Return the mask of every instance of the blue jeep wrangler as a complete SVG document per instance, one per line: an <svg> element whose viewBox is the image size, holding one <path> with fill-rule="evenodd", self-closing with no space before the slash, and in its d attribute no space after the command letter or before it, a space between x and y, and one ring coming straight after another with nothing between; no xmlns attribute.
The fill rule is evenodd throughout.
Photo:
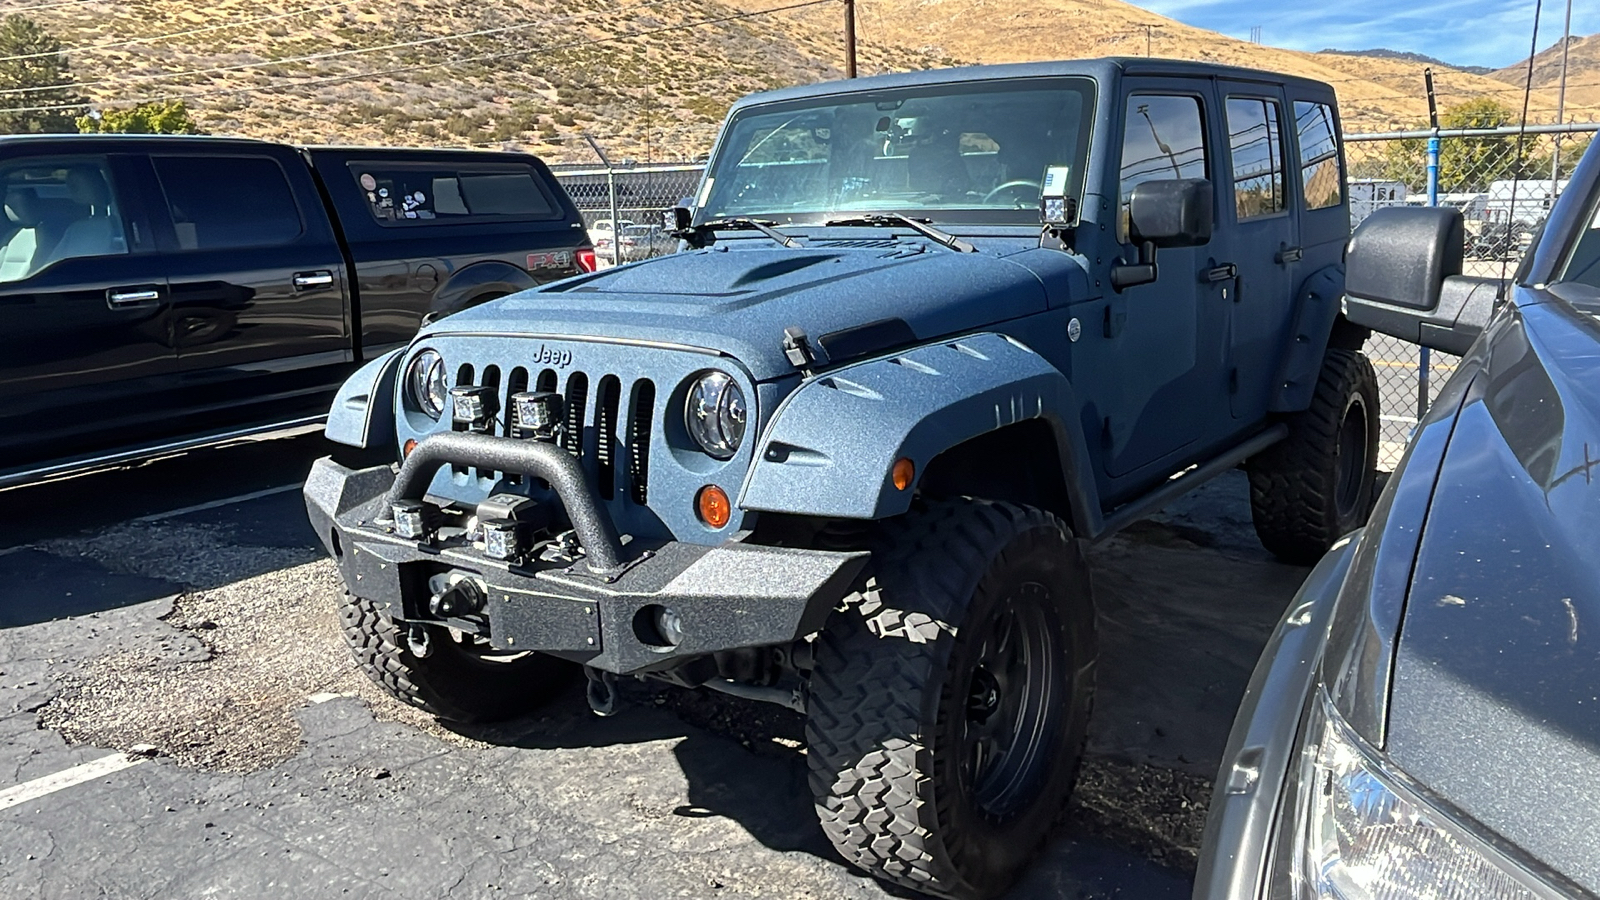
<svg viewBox="0 0 1600 900"><path fill-rule="evenodd" d="M580 663L597 712L613 709L616 678L628 675L782 703L805 713L811 783L823 829L846 859L885 879L931 894L965 899L1000 893L1034 854L1069 795L1086 732L1095 670L1095 621L1082 549L1217 473L1246 466L1259 535L1282 558L1310 562L1366 517L1371 500L1378 413L1373 367L1358 351L1367 334L1339 314L1348 212L1333 90L1318 82L1210 65L1125 59L1000 66L894 75L759 94L733 106L694 202L673 212L684 252L531 289L432 323L404 350L371 363L342 388L326 429L350 454L318 461L304 488L312 521L347 581L343 628L362 666L396 696L450 720L515 716L545 700Z"/></svg>

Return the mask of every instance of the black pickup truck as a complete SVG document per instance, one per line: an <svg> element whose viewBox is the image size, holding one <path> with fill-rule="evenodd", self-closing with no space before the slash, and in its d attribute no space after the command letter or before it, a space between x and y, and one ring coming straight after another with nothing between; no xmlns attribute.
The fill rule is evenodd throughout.
<svg viewBox="0 0 1600 900"><path fill-rule="evenodd" d="M85 135L0 137L0 323L0 486L320 419L335 389L358 364L410 340L420 324L481 302L593 268L593 251L577 210L540 160L506 152L326 147L299 148L250 140L203 137Z"/></svg>

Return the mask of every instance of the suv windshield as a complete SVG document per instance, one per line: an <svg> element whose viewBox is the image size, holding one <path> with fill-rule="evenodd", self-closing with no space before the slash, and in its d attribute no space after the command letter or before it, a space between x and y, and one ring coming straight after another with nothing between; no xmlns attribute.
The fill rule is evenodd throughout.
<svg viewBox="0 0 1600 900"><path fill-rule="evenodd" d="M817 223L851 212L898 212L934 221L1039 225L1040 185L1047 170L1066 168L1070 197L1080 193L1095 98L1092 81L1080 78L1033 78L960 84L943 84L879 92L837 95L741 110L728 125L704 188L699 218L758 217L782 223Z"/></svg>

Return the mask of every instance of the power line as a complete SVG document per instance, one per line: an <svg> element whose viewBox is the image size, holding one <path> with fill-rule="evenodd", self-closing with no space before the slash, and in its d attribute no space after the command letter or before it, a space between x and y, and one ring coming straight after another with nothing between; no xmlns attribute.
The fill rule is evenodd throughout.
<svg viewBox="0 0 1600 900"><path fill-rule="evenodd" d="M58 1L0 10L0 15L7 15L34 10L72 6L89 5L101 2L103 0L56 0Z"/></svg>
<svg viewBox="0 0 1600 900"><path fill-rule="evenodd" d="M148 43L155 43L171 39L301 16L356 4L366 0L343 0L318 7L207 26L166 34L95 44L64 47L56 51L44 51L27 54L0 57L0 62L17 61L52 56L103 50Z"/></svg>
<svg viewBox="0 0 1600 900"><path fill-rule="evenodd" d="M141 100L107 101L104 105L192 99L202 97L244 93L275 92L417 71L545 54L631 38L678 31L748 19L838 1L834 0L805 0L783 6L744 12L686 23L620 33L604 37L520 50L503 51L436 62L400 66L383 69L314 78L285 84L216 89L148 96ZM79 110L85 104L57 104L31 107L0 107L0 112L13 113ZM620 9L614 12L625 12L657 5L668 0L650 2ZM540 25L547 25L559 20L543 20Z"/></svg>

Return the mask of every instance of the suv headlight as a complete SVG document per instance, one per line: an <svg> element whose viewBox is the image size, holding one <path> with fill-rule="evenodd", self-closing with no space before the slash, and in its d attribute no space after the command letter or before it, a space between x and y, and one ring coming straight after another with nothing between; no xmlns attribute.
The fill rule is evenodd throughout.
<svg viewBox="0 0 1600 900"><path fill-rule="evenodd" d="M1304 756L1299 803L1301 825L1294 867L1297 897L1339 900L1434 900L1534 900L1542 894L1529 887L1534 878L1400 782L1341 720L1329 700L1319 692L1319 710L1313 712L1309 734L1313 742Z"/></svg>
<svg viewBox="0 0 1600 900"><path fill-rule="evenodd" d="M413 404L435 420L439 419L445 410L449 395L444 363L441 354L431 349L425 349L416 355L408 365L405 381L407 393Z"/></svg>
<svg viewBox="0 0 1600 900"><path fill-rule="evenodd" d="M706 453L717 459L729 459L736 453L742 442L746 428L747 411L742 391L728 374L717 371L709 371L699 375L688 392L685 413L686 428L693 439Z"/></svg>

